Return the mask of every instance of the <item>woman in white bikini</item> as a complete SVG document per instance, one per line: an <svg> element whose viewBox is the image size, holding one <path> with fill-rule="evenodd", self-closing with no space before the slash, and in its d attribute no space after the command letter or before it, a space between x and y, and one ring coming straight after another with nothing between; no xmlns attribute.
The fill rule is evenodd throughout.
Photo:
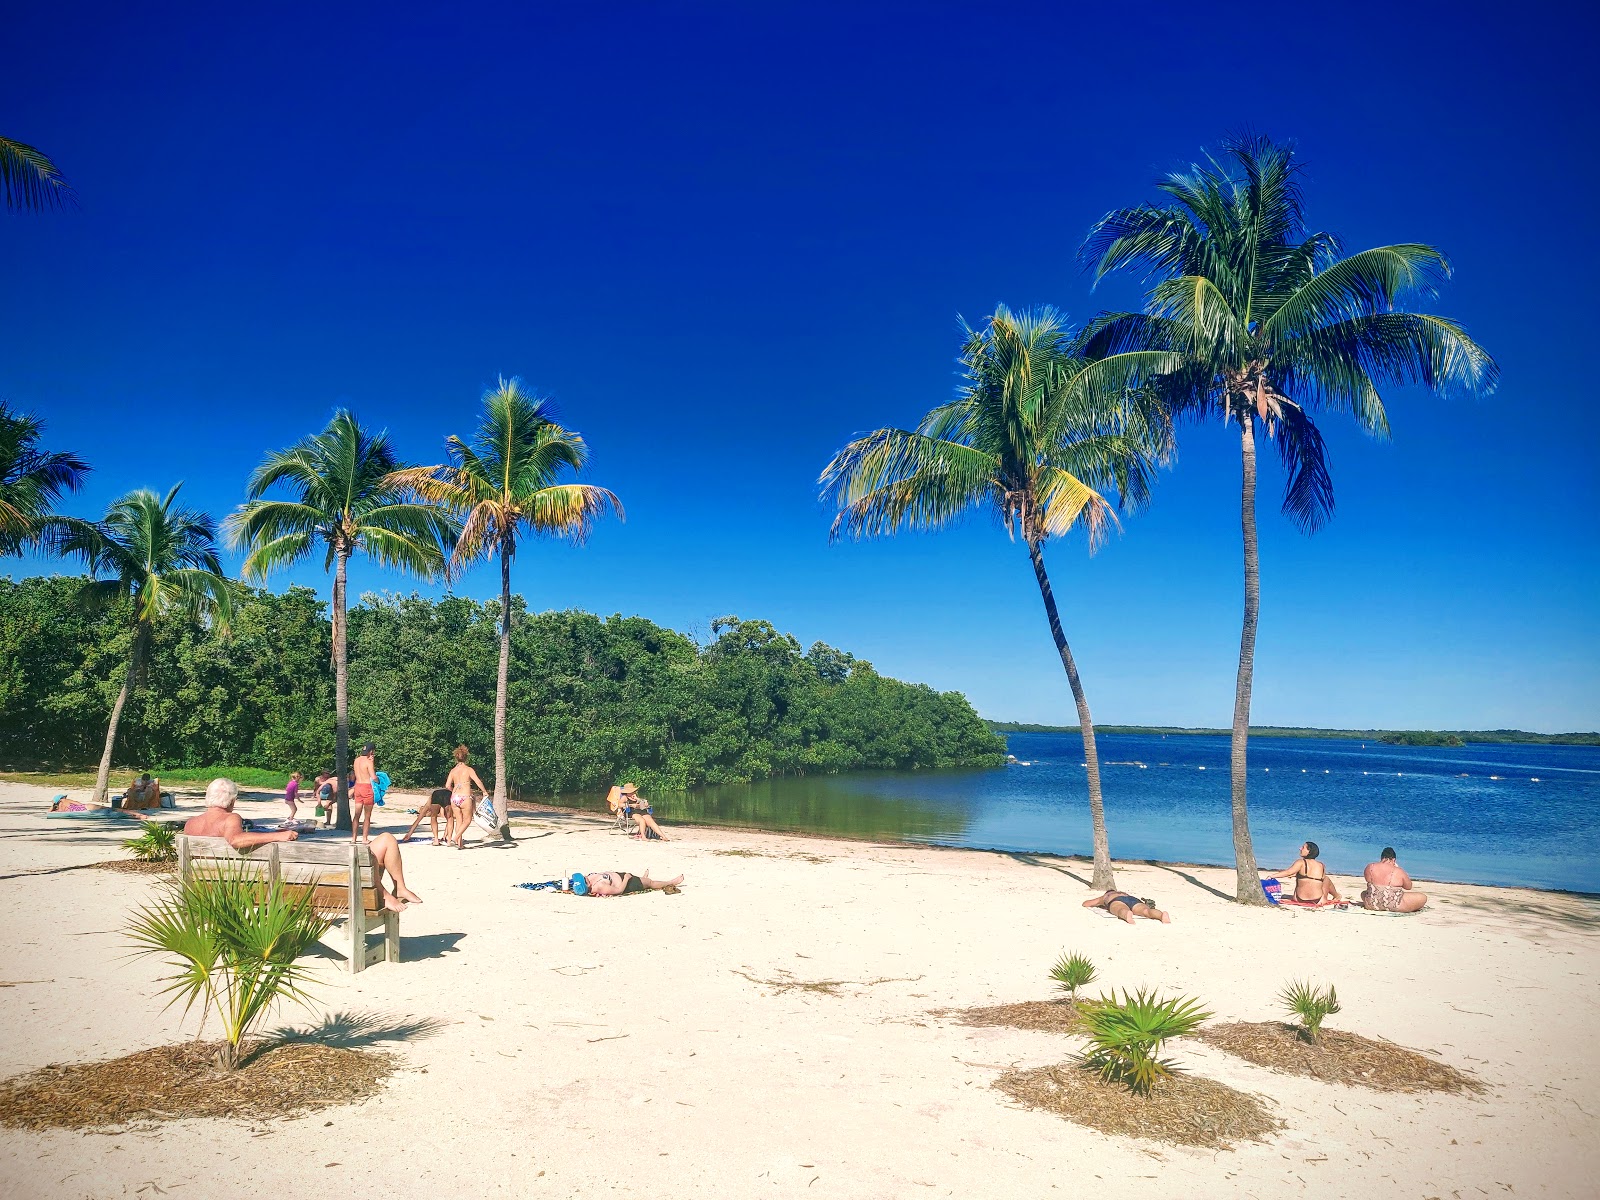
<svg viewBox="0 0 1600 1200"><path fill-rule="evenodd" d="M475 807L473 790L474 784L480 794L487 795L487 789L468 761L469 751L465 745L458 745L454 752L455 764L446 779L445 786L451 792L450 807L447 824L446 841L459 849L464 848L464 835L473 818Z"/></svg>

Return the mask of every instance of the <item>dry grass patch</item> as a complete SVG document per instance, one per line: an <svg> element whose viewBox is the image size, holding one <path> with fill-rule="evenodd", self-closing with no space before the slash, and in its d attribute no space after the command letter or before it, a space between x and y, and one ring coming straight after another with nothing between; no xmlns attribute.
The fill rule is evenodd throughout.
<svg viewBox="0 0 1600 1200"><path fill-rule="evenodd" d="M138 875L168 875L175 874L177 866L175 861L154 862L135 859L122 859L86 864L83 869L91 869Z"/></svg>
<svg viewBox="0 0 1600 1200"><path fill-rule="evenodd" d="M389 1053L304 1042L253 1043L243 1066L230 1072L213 1065L219 1044L192 1042L153 1048L115 1059L89 1064L52 1065L0 1083L0 1124L29 1130L107 1128L139 1121L163 1121L193 1118L280 1118L358 1102L376 1094L397 1064Z"/></svg>
<svg viewBox="0 0 1600 1200"><path fill-rule="evenodd" d="M841 997L840 987L869 987L892 982L913 982L921 980L924 976L894 978L886 977L860 981L823 979L819 980L803 980L795 978L790 971L779 969L776 977L768 979L758 978L742 970L735 969L731 972L756 984L773 989L776 995L795 991Z"/></svg>
<svg viewBox="0 0 1600 1200"><path fill-rule="evenodd" d="M822 864L832 861L826 857L798 851L790 851L782 853L775 853L744 848L714 849L712 855L753 858L797 859L817 864Z"/></svg>
<svg viewBox="0 0 1600 1200"><path fill-rule="evenodd" d="M961 1009L933 1009L929 1015L940 1018L951 1019L963 1025L981 1027L1008 1027L1062 1034L1083 1034L1082 1015L1078 1005L1069 1000L1035 1001Z"/></svg>
<svg viewBox="0 0 1600 1200"><path fill-rule="evenodd" d="M1075 1062L1024 1070L1007 1071L992 1086L1027 1107L1048 1112L1107 1134L1150 1139L1176 1145L1225 1150L1240 1141L1259 1141L1283 1126L1258 1098L1200 1076L1184 1074L1167 1078L1148 1096L1135 1095L1123 1084L1106 1082L1093 1070Z"/></svg>
<svg viewBox="0 0 1600 1200"><path fill-rule="evenodd" d="M1239 1022L1206 1025L1194 1035L1212 1046L1269 1069L1321 1080L1397 1092L1440 1091L1452 1093L1479 1093L1485 1086L1470 1074L1393 1043L1369 1039L1350 1032L1323 1029L1318 1045L1308 1042L1295 1026L1280 1022Z"/></svg>

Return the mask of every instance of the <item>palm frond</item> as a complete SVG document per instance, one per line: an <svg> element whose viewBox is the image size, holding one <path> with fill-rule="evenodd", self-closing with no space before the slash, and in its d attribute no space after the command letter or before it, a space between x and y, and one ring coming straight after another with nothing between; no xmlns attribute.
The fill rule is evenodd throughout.
<svg viewBox="0 0 1600 1200"><path fill-rule="evenodd" d="M928 529L941 527L982 502L996 499L1000 466L997 456L976 448L900 429L881 429L851 442L830 461L819 479L825 497L840 506L830 533L830 539L882 536L903 527Z"/></svg>
<svg viewBox="0 0 1600 1200"><path fill-rule="evenodd" d="M1299 405L1283 404L1275 432L1275 440L1287 475L1281 509L1304 532L1315 532L1334 514L1334 491L1323 438L1308 414Z"/></svg>
<svg viewBox="0 0 1600 1200"><path fill-rule="evenodd" d="M1444 255L1432 247L1416 242L1374 248L1344 257L1309 277L1263 320L1260 331L1262 338L1272 343L1304 334L1329 323L1377 313L1387 313L1404 296L1436 298L1439 284L1449 278L1450 266Z"/></svg>
<svg viewBox="0 0 1600 1200"><path fill-rule="evenodd" d="M36 211L76 207L76 194L50 158L35 147L13 139L0 137L0 194L4 194L6 206L13 211Z"/></svg>

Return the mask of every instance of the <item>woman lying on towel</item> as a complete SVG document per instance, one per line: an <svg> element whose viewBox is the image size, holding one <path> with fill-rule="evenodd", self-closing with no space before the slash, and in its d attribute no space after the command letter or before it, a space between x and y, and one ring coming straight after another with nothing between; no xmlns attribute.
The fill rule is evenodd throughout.
<svg viewBox="0 0 1600 1200"><path fill-rule="evenodd" d="M682 874L668 881L651 880L648 870L639 875L619 870L572 874L569 879L515 885L530 890L557 890L581 896L616 896L655 891L675 892L684 879Z"/></svg>

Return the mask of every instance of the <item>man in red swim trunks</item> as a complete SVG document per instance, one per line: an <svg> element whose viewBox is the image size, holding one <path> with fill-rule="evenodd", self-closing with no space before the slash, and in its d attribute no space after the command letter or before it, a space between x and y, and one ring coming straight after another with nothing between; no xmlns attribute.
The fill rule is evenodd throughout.
<svg viewBox="0 0 1600 1200"><path fill-rule="evenodd" d="M370 827L376 801L374 786L376 773L375 760L375 744L368 742L353 763L355 783L351 793L351 801L353 818L352 831L352 842L359 838L364 843L370 843Z"/></svg>

